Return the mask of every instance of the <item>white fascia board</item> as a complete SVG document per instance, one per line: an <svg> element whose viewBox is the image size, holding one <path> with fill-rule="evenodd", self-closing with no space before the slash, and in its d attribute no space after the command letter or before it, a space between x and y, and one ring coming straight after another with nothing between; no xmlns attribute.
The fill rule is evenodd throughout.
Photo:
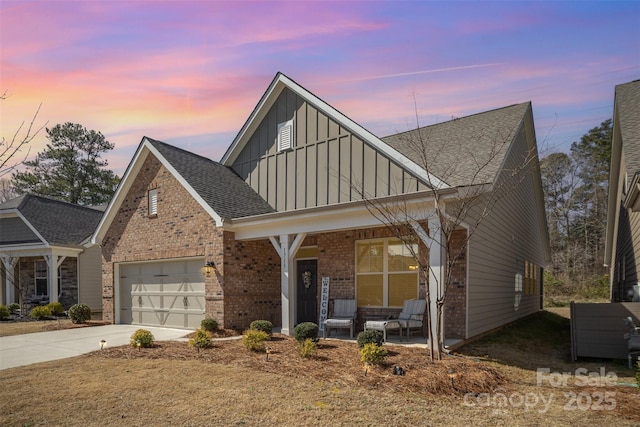
<svg viewBox="0 0 640 427"><path fill-rule="evenodd" d="M145 147L145 143L141 143L136 151L123 176L100 221L90 240L91 244L101 244L103 238L116 215L126 195L131 187L133 182L138 174L149 152Z"/></svg>
<svg viewBox="0 0 640 427"><path fill-rule="evenodd" d="M69 246L53 246L35 245L31 246L27 245L17 245L13 246L5 246L0 249L0 254L7 254L13 257L36 257L53 254L58 256L77 257L80 253L84 252L84 248Z"/></svg>
<svg viewBox="0 0 640 427"><path fill-rule="evenodd" d="M116 215L125 197L132 185L141 169L144 162L150 153L154 155L171 173L211 216L216 221L216 225L221 226L223 222L221 218L199 195L145 137L137 150L120 183L99 224L90 240L91 245L96 244L100 244L103 238Z"/></svg>
<svg viewBox="0 0 640 427"><path fill-rule="evenodd" d="M216 226L221 227L224 221L213 209L210 205L208 205L186 180L175 169L156 149L153 145L148 142L145 137L145 141L144 143L146 147L163 165L167 169L171 172L171 173L189 193L216 222Z"/></svg>
<svg viewBox="0 0 640 427"><path fill-rule="evenodd" d="M246 142L250 130L255 128L268 109L274 102L282 90L287 87L326 114L332 119L358 136L377 150L400 164L407 170L413 173L426 183L431 185L436 189L448 188L448 185L384 142L379 138L295 82L283 74L279 73L233 142L230 148L221 159L221 163L228 166L233 162Z"/></svg>
<svg viewBox="0 0 640 427"><path fill-rule="evenodd" d="M22 220L30 229L41 241L45 246L48 246L49 244L32 224L17 210L16 209L17 216L21 218Z"/></svg>
<svg viewBox="0 0 640 427"><path fill-rule="evenodd" d="M234 231L236 240L251 240L267 238L284 234L313 233L318 233L349 229L357 229L384 226L384 222L377 218L367 207L366 202L359 201L343 204L330 205L293 211L264 214L252 217L236 219L226 225L225 230ZM407 220L412 219L423 220L428 219L430 213L434 212L434 201L430 190L419 195L406 195L409 199L403 207L409 214ZM388 203L393 205L395 196L387 198L379 199L372 203L378 204ZM455 197L458 192L452 189L450 197Z"/></svg>

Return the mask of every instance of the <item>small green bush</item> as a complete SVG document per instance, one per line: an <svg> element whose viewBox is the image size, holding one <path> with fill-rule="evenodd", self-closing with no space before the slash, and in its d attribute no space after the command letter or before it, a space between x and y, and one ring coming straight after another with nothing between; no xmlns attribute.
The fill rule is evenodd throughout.
<svg viewBox="0 0 640 427"><path fill-rule="evenodd" d="M64 313L64 306L59 302L50 302L47 306L50 310L52 314L56 316L61 315Z"/></svg>
<svg viewBox="0 0 640 427"><path fill-rule="evenodd" d="M0 320L3 320L9 318L10 314L10 308L5 305L0 305Z"/></svg>
<svg viewBox="0 0 640 427"><path fill-rule="evenodd" d="M84 323L91 319L91 311L89 307L85 304L76 304L71 306L68 312L69 316L73 323Z"/></svg>
<svg viewBox="0 0 640 427"><path fill-rule="evenodd" d="M317 349L317 345L316 343L313 339L307 338L300 345L300 355L304 358L308 358L314 355Z"/></svg>
<svg viewBox="0 0 640 427"><path fill-rule="evenodd" d="M272 322L265 320L256 320L250 323L250 330L257 330L262 331L270 335L272 334L273 326Z"/></svg>
<svg viewBox="0 0 640 427"><path fill-rule="evenodd" d="M373 343L367 343L360 349L361 361L366 364L381 364L386 357L388 353L386 349Z"/></svg>
<svg viewBox="0 0 640 427"><path fill-rule="evenodd" d="M308 339L316 340L318 335L318 329L319 329L317 324L312 322L303 322L294 327L294 338L299 342L303 342Z"/></svg>
<svg viewBox="0 0 640 427"><path fill-rule="evenodd" d="M50 308L47 306L37 306L30 310L30 317L34 318L35 319L42 320L51 317L52 315Z"/></svg>
<svg viewBox="0 0 640 427"><path fill-rule="evenodd" d="M258 352L262 352L266 349L265 345L265 341L269 340L269 335L263 331L253 330L248 330L243 333L242 344L248 349L252 351Z"/></svg>
<svg viewBox="0 0 640 427"><path fill-rule="evenodd" d="M218 324L216 320L210 318L206 318L201 321L201 329L203 329L206 331L214 331L218 329Z"/></svg>
<svg viewBox="0 0 640 427"><path fill-rule="evenodd" d="M154 336L150 331L142 329L138 329L131 337L130 341L130 345L134 347L138 347L138 342L140 345L140 347L148 348L153 346Z"/></svg>
<svg viewBox="0 0 640 427"><path fill-rule="evenodd" d="M207 348L211 347L212 343L211 339L211 335L209 331L205 329L198 328L195 331L194 337L189 340L189 345L195 347L198 351L202 348Z"/></svg>
<svg viewBox="0 0 640 427"><path fill-rule="evenodd" d="M8 308L11 314L16 314L19 309L20 309L20 305L17 303L12 303L8 305Z"/></svg>
<svg viewBox="0 0 640 427"><path fill-rule="evenodd" d="M370 329L359 333L357 337L358 348L363 348L367 344L371 343L380 346L382 345L383 335L381 331Z"/></svg>

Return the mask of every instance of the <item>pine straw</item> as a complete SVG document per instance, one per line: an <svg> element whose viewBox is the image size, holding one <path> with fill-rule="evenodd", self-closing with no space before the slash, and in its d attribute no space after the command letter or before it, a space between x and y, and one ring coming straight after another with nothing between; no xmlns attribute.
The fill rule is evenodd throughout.
<svg viewBox="0 0 640 427"><path fill-rule="evenodd" d="M109 348L89 354L87 357L132 359L157 359L180 360L198 359L218 364L240 366L260 371L339 384L345 386L356 386L381 391L414 393L422 395L444 395L461 396L468 392L485 393L508 389L506 378L493 367L464 357L447 356L442 360L431 363L427 349L392 345L384 345L389 353L385 363L379 366L372 366L365 372L356 343L337 340L320 340L315 355L310 358L301 358L298 344L291 336L275 335L268 343L270 354L251 352L244 347L240 339L214 341L214 347L198 351L184 342L159 342L152 348L138 350L128 346ZM404 376L393 375L393 366L401 366L405 372Z"/></svg>

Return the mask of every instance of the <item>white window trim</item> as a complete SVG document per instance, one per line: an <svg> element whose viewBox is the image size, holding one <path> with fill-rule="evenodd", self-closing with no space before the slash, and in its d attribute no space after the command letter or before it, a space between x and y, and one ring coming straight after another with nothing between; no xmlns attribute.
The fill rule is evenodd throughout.
<svg viewBox="0 0 640 427"><path fill-rule="evenodd" d="M397 242L403 242L395 237L388 237L390 238L367 239L356 240L354 250L355 254L354 258L356 297L357 302L358 290L358 275L383 275L383 306L364 306L368 308L397 308L402 306L389 306L389 275L411 273L406 271L400 272L389 272L388 263L388 244L390 241ZM359 273L357 269L358 255L358 244L363 242L371 243L382 242L383 244L383 268L382 272ZM416 270L416 296L419 297L419 281L420 277Z"/></svg>
<svg viewBox="0 0 640 427"><path fill-rule="evenodd" d="M294 123L293 119L277 124L277 152L291 150L295 147L294 134Z"/></svg>

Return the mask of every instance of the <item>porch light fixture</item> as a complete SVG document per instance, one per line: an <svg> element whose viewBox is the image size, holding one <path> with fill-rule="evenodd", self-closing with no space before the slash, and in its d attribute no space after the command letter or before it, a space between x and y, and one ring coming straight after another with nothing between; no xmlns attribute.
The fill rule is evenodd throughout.
<svg viewBox="0 0 640 427"><path fill-rule="evenodd" d="M206 277L210 277L213 274L217 272L217 269L214 262L212 261L208 261L205 265L203 269L204 269L204 273Z"/></svg>

